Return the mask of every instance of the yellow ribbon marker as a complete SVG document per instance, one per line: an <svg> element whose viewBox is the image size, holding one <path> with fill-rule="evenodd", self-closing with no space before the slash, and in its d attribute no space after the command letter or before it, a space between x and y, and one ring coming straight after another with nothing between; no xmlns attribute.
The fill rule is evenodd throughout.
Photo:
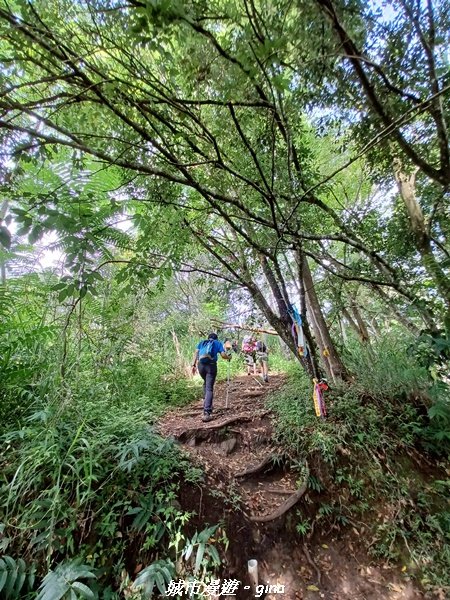
<svg viewBox="0 0 450 600"><path fill-rule="evenodd" d="M313 380L314 387L313 394L314 405L317 418L321 416L321 412L320 408L319 399L318 385L318 381L315 377Z"/></svg>

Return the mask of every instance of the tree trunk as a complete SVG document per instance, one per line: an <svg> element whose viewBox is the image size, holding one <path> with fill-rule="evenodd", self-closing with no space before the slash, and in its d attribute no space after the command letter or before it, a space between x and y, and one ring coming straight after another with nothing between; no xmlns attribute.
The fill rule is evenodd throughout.
<svg viewBox="0 0 450 600"><path fill-rule="evenodd" d="M289 341L282 336L290 348L291 344L295 348L294 353L308 374L312 377L319 377L317 359L308 324L305 319L303 324L303 328L310 352L307 357L300 357L291 333L292 321L289 311L291 304L286 287L279 265L274 265L278 276L278 281L265 256L260 255L260 262L265 276L274 295L280 315L280 321L284 324L284 328L287 333Z"/></svg>
<svg viewBox="0 0 450 600"><path fill-rule="evenodd" d="M2 259L0 259L0 281L2 286L5 286L6 284L6 265L4 260Z"/></svg>
<svg viewBox="0 0 450 600"><path fill-rule="evenodd" d="M321 353L324 358L324 364L329 378L334 381L338 379L345 379L348 377L346 369L339 356L333 342L316 294L311 272L306 258L299 249L296 255L297 264L302 277L303 282L305 289L307 302L317 328L317 335L316 339L320 349Z"/></svg>
<svg viewBox="0 0 450 600"><path fill-rule="evenodd" d="M348 338L345 326L342 319L338 315L338 321L342 339L343 343L346 344L348 340Z"/></svg>
<svg viewBox="0 0 450 600"><path fill-rule="evenodd" d="M375 337L380 337L381 333L381 329L375 317L372 317L370 320L370 325L372 332Z"/></svg>
<svg viewBox="0 0 450 600"><path fill-rule="evenodd" d="M5 286L6 284L6 261L0 258L0 279L1 285ZM9 203L8 200L4 200L0 209L0 224L1 226L2 222L6 215Z"/></svg>
<svg viewBox="0 0 450 600"><path fill-rule="evenodd" d="M310 364L312 369L312 373L315 378L318 379L322 378L322 374L320 370L317 354L316 346L309 327L309 322L306 317L307 311L307 298L304 283L302 276L299 276L300 307L304 333L310 352ZM312 312L310 312L311 322L314 331L314 317Z"/></svg>
<svg viewBox="0 0 450 600"><path fill-rule="evenodd" d="M313 312L307 295L305 293L305 299L307 310L311 323L314 339L316 340L319 350L325 348L325 344L321 335L320 329L315 318L314 312ZM327 369L327 357L322 355L325 369L328 377L329 377L334 381L332 370L328 367Z"/></svg>
<svg viewBox="0 0 450 600"><path fill-rule="evenodd" d="M395 305L393 301L386 293L382 288L377 286L373 286L374 290L388 307L402 325L407 329L414 335L419 335L420 331L418 327L409 319L402 314ZM421 314L422 318L424 316Z"/></svg>
<svg viewBox="0 0 450 600"><path fill-rule="evenodd" d="M189 375L190 369L182 353L178 337L175 331L176 330L172 330L172 338L175 350L176 359L175 361L175 367L176 371L180 371L185 373Z"/></svg>
<svg viewBox="0 0 450 600"><path fill-rule="evenodd" d="M284 253L283 257L293 285L297 294L301 309L302 318L307 325L305 333L309 346L314 347L313 362L313 366L316 373L316 378L320 378L322 376L320 372L319 362L316 354L316 350L314 340L317 340L320 333L309 304L304 285L301 273L296 277L293 271L288 257ZM310 333L308 323L311 322L312 336ZM330 372L327 368L327 376ZM319 350L321 346L317 343ZM326 361L326 357L324 357L325 363Z"/></svg>
<svg viewBox="0 0 450 600"><path fill-rule="evenodd" d="M362 343L365 344L369 343L370 339L369 333L365 323L362 317L358 307L354 299L352 299L350 306L351 311L356 321L359 332L359 335Z"/></svg>
<svg viewBox="0 0 450 600"><path fill-rule="evenodd" d="M400 195L403 200L408 214L415 245L421 256L423 264L428 274L433 280L437 290L447 306L447 310L450 311L450 281L442 269L433 252L431 241L427 228L422 210L416 198L415 187L417 168L411 173L406 173L401 162L397 157L394 162L394 172Z"/></svg>
<svg viewBox="0 0 450 600"><path fill-rule="evenodd" d="M357 324L352 316L349 312L347 308L343 307L341 309L342 316L343 315L350 326L356 333L362 342L361 336L361 332Z"/></svg>

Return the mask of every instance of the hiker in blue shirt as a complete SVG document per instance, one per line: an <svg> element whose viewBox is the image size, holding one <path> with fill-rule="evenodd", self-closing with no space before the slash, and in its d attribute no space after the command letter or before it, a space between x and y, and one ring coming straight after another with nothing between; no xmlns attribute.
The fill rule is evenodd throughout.
<svg viewBox="0 0 450 600"><path fill-rule="evenodd" d="M213 395L214 385L217 374L217 358L219 353L224 360L231 360L231 354L218 339L217 333L210 333L207 340L200 341L195 351L192 368L192 372L194 375L197 369L204 382L203 388L204 394L204 412L202 420L206 423L212 419L213 401Z"/></svg>

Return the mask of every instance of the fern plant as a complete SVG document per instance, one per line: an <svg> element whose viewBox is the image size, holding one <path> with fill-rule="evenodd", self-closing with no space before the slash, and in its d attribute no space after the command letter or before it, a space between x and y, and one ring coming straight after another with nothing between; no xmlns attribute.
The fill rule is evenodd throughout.
<svg viewBox="0 0 450 600"><path fill-rule="evenodd" d="M86 584L82 580L96 579L96 576L91 572L89 567L76 561L59 564L54 571L50 571L44 578L40 586L38 595L36 600L76 600L79 598L83 598L87 600L94 600L99 596Z"/></svg>
<svg viewBox="0 0 450 600"><path fill-rule="evenodd" d="M152 599L155 586L155 584L161 595L165 596L168 584L175 577L175 566L169 559L156 561L141 571L134 582L132 587L137 590L140 590L143 598L148 599Z"/></svg>
<svg viewBox="0 0 450 600"><path fill-rule="evenodd" d="M33 589L35 578L35 566L26 564L22 558L14 559L9 556L3 556L0 560L0 596L6 600L11 600L24 597L24 593Z"/></svg>
<svg viewBox="0 0 450 600"><path fill-rule="evenodd" d="M195 532L194 536L190 540L188 539L182 553L182 557L187 564L194 563L193 571L196 576L202 567L202 579L206 574L206 570L210 567L218 567L221 561L217 550L211 542L218 527L217 525L203 529L201 532ZM195 561L193 560L195 552Z"/></svg>

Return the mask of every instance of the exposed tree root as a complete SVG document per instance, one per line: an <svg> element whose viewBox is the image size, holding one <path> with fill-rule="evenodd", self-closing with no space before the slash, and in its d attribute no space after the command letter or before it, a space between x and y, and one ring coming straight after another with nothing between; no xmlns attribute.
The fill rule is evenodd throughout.
<svg viewBox="0 0 450 600"><path fill-rule="evenodd" d="M263 488L265 489L260 490L266 493L276 494L285 495L291 495L295 493L297 493L292 490L286 490L274 488Z"/></svg>
<svg viewBox="0 0 450 600"><path fill-rule="evenodd" d="M205 440L205 434L215 431L219 430L231 424L241 422L247 422L253 420L254 416L241 415L241 416L234 417L203 426L200 426L195 428L183 430L175 435L176 439L180 441L184 441L193 437L199 437Z"/></svg>
<svg viewBox="0 0 450 600"><path fill-rule="evenodd" d="M283 515L295 505L305 493L307 489L308 480L309 476L309 469L307 465L307 472L305 476L304 480L300 488L286 500L283 504L278 507L275 511L268 515L258 516L251 516L250 520L254 522L268 522L276 519Z"/></svg>
<svg viewBox="0 0 450 600"><path fill-rule="evenodd" d="M246 422L250 421L254 419L254 415L242 415L240 416L232 417L220 422L216 423L212 425L208 425L202 428L206 430L212 430L219 429L234 423L242 422Z"/></svg>
<svg viewBox="0 0 450 600"><path fill-rule="evenodd" d="M240 393L240 398L256 398L260 397L264 395L264 390L251 390L247 391L244 391Z"/></svg>
<svg viewBox="0 0 450 600"><path fill-rule="evenodd" d="M316 573L317 577L317 585L320 586L321 582L321 573L319 569L311 557L306 543L303 543L302 547L303 549L304 554L308 563L313 569Z"/></svg>
<svg viewBox="0 0 450 600"><path fill-rule="evenodd" d="M274 461L280 457L272 455L269 455L260 462L256 466L248 468L247 470L235 474L235 477L245 477L256 474L265 470L269 465L273 465Z"/></svg>
<svg viewBox="0 0 450 600"><path fill-rule="evenodd" d="M204 410L203 406L200 406L196 408L191 408L191 410L185 412L181 412L180 411L179 416L184 417L195 417L200 416L200 415ZM230 409L222 408L221 408L214 411L215 416L218 417L224 415L228 413Z"/></svg>

